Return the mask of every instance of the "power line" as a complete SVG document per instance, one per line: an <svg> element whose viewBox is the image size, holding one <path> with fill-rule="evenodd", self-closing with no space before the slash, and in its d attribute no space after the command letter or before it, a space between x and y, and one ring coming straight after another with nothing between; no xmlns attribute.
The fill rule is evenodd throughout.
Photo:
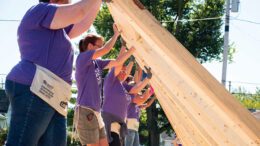
<svg viewBox="0 0 260 146"><path fill-rule="evenodd" d="M244 22L246 22L254 24L258 24L259 26L260 22L255 22L250 20L240 19L234 17L230 17L233 18L230 20L236 20Z"/></svg>
<svg viewBox="0 0 260 146"><path fill-rule="evenodd" d="M248 82L234 81L230 81L233 83L245 84L256 85L260 86L260 83L252 83Z"/></svg>
<svg viewBox="0 0 260 146"><path fill-rule="evenodd" d="M20 22L22 20L18 20L6 19L0 19L0 21L5 22Z"/></svg>
<svg viewBox="0 0 260 146"><path fill-rule="evenodd" d="M232 24L233 29L234 28L241 33L242 33L255 40L255 41L259 41L260 43L260 39L259 39L251 34L252 33L248 33L248 31L243 31L243 29L239 28L240 27L236 25L238 24L231 22ZM250 39L249 38L249 40L250 40Z"/></svg>
<svg viewBox="0 0 260 146"><path fill-rule="evenodd" d="M182 22L186 22L201 21L215 20L218 19L224 19L224 17L220 16L222 17L213 17L207 18L191 19L185 19L173 21L159 21L162 23L173 23L177 21ZM236 18L238 17L234 17L230 16L231 20L234 20L246 22L254 24L260 25L260 22L255 22L250 20L240 19ZM22 20L12 19L0 19L0 22L19 22ZM114 22L102 22L102 23L95 21L95 23L104 24L111 24Z"/></svg>
<svg viewBox="0 0 260 146"><path fill-rule="evenodd" d="M221 17L215 17L207 18L193 19L188 19L176 20L180 22L193 21L201 21L210 20L223 19L222 15ZM160 22L164 23L168 23L177 22L175 21L161 21Z"/></svg>

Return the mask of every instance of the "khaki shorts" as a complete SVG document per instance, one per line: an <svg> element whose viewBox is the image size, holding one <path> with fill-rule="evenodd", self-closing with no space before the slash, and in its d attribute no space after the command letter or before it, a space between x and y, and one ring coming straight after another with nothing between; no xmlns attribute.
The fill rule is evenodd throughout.
<svg viewBox="0 0 260 146"><path fill-rule="evenodd" d="M82 145L99 143L99 140L102 139L106 138L106 132L104 127L100 129L99 130L99 126L97 118L93 111L92 111L89 109L83 108L79 106L78 108L77 106L77 111L75 111L74 120L76 129L79 136L80 141Z"/></svg>

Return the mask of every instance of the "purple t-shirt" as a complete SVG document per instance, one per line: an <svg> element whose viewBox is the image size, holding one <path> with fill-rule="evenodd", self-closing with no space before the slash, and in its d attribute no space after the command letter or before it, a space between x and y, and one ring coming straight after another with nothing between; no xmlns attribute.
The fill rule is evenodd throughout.
<svg viewBox="0 0 260 146"><path fill-rule="evenodd" d="M71 84L72 82L71 77L73 66L73 54L74 54L72 46L70 39L67 34L69 33L73 26L73 24L65 28L59 29L50 29L50 25L53 19L55 13L57 9L57 5L46 3L39 3L28 10L24 16L18 28L18 43L20 51L21 57L21 61L15 66L13 68L9 74L8 73L7 79L16 82L27 85L31 85L36 69L34 63L44 67L48 69L55 74L60 77L67 82Z"/></svg>
<svg viewBox="0 0 260 146"><path fill-rule="evenodd" d="M127 114L127 118L135 118L139 121L140 116L141 112L138 105L135 103L131 102L128 107ZM124 87L130 91L130 90L133 86L128 84L124 82L123 85ZM134 95L130 95L133 96L134 98Z"/></svg>
<svg viewBox="0 0 260 146"><path fill-rule="evenodd" d="M133 103L133 102L129 104L127 114L127 118L134 118L138 120L139 121L141 113L139 106L135 103Z"/></svg>
<svg viewBox="0 0 260 146"><path fill-rule="evenodd" d="M105 112L115 115L119 117L124 121L127 115L127 109L128 105L132 102L133 96L130 96L128 92L131 90L130 86L124 87L123 83L120 82L115 76L115 68L111 68L113 69L108 73L106 77L105 76L103 91L104 89L104 101L102 109Z"/></svg>
<svg viewBox="0 0 260 146"><path fill-rule="evenodd" d="M92 60L93 54L94 54L94 50L92 51L87 51L79 54L76 61L76 70L75 74L76 82L78 90L77 103L80 105L86 106L100 112L101 104L101 97L102 77L102 72L104 68L108 65L111 60L106 60L100 59Z"/></svg>

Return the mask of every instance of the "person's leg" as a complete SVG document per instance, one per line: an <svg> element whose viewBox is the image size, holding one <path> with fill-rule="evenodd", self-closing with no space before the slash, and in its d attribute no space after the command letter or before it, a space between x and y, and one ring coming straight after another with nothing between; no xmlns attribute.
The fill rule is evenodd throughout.
<svg viewBox="0 0 260 146"><path fill-rule="evenodd" d="M66 117L60 114L56 111L56 112L51 121L47 129L44 134L40 139L38 146L66 146L67 141L66 132Z"/></svg>
<svg viewBox="0 0 260 146"><path fill-rule="evenodd" d="M117 133L111 132L111 136L113 139L113 141L109 143L109 146L121 146L120 139L119 135Z"/></svg>
<svg viewBox="0 0 260 146"><path fill-rule="evenodd" d="M45 131L55 112L56 111L45 102L37 96L30 91L30 86L20 84L7 80L6 83L6 92L8 96L11 103L11 116L10 127L6 143L6 146L21 146L25 145L28 146L33 146L37 145L38 141Z"/></svg>
<svg viewBox="0 0 260 146"><path fill-rule="evenodd" d="M108 146L108 142L106 132L105 127L104 127L100 129L99 132L99 146Z"/></svg>
<svg viewBox="0 0 260 146"><path fill-rule="evenodd" d="M135 137L135 133L134 130L128 129L128 134L125 139L125 146L133 146L134 141Z"/></svg>
<svg viewBox="0 0 260 146"><path fill-rule="evenodd" d="M140 145L139 140L139 135L138 131L135 131L135 136L133 144L133 146L139 146Z"/></svg>
<svg viewBox="0 0 260 146"><path fill-rule="evenodd" d="M108 143L107 138L103 138L105 139L100 139L99 142L99 146L108 146Z"/></svg>
<svg viewBox="0 0 260 146"><path fill-rule="evenodd" d="M99 146L99 143L94 143L96 144L88 144L85 146Z"/></svg>

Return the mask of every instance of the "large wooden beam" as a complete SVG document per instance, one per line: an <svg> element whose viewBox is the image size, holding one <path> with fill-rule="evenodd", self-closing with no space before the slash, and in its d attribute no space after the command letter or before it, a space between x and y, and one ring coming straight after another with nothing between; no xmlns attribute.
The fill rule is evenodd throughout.
<svg viewBox="0 0 260 146"><path fill-rule="evenodd" d="M137 0L113 0L108 5L110 11L119 28L123 31L122 36L126 41L128 47L134 46L137 50L135 54L137 62L142 66L146 65L151 67L154 75L151 82L155 90L156 95L172 126L175 130L180 138L183 144L188 145L260 145L260 122L221 85L181 44L165 29L161 25Z"/></svg>

